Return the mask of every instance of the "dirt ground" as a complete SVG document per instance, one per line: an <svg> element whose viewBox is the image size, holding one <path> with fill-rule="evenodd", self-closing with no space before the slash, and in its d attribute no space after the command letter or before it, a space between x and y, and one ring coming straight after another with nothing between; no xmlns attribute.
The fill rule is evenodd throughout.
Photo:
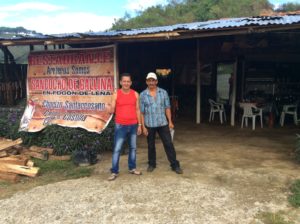
<svg viewBox="0 0 300 224"><path fill-rule="evenodd" d="M295 145L295 134L299 133L299 129L293 126L282 128L257 128L254 132L249 128L232 127L228 125L221 125L217 123L196 125L191 122L181 121L176 124L174 140L178 158L184 171L184 175L178 175L171 171L159 138L157 142L157 167L153 173L147 173L147 150L145 137L139 137L137 158L138 166L144 173L139 177L127 173L127 158L124 154L120 160L120 176L113 182L107 181L111 160L111 153L105 153L100 162L96 166L95 173L92 177L65 181L35 188L27 192L21 192L16 194L11 198L0 200L0 223L46 223L69 223L194 223L225 224L262 223L258 215L264 212L281 213L286 220L295 223L300 223L300 210L290 207L287 201L290 184L296 179L300 178L300 165L295 162L293 152Z"/></svg>

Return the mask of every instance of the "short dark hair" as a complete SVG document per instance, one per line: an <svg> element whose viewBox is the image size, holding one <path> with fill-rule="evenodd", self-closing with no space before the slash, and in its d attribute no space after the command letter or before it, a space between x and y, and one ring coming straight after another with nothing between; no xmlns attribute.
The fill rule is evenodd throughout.
<svg viewBox="0 0 300 224"><path fill-rule="evenodd" d="M129 73L123 73L120 75L120 79L121 81L123 77L129 77L131 81L132 79L131 74Z"/></svg>

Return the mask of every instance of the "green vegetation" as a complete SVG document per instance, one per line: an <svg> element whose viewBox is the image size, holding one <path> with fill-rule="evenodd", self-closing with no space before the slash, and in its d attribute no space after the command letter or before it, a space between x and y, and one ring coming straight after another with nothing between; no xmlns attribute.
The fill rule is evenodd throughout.
<svg viewBox="0 0 300 224"><path fill-rule="evenodd" d="M21 33L37 33L34 31L28 30L23 27L14 27L16 28L8 27L0 27L0 34L11 33L16 33L14 34Z"/></svg>
<svg viewBox="0 0 300 224"><path fill-rule="evenodd" d="M213 19L227 18L232 17L237 17L258 16L262 10L272 10L272 5L266 0L259 0L255 1L249 0L243 0L239 1L231 0L170 0L168 5L164 6L159 5L148 8L146 10L139 12L136 17L131 18L130 14L126 13L124 17L116 20L111 29L127 29L158 26L169 25L199 21L205 21Z"/></svg>
<svg viewBox="0 0 300 224"><path fill-rule="evenodd" d="M292 194L293 195L290 195L288 199L291 205L298 208L300 207L300 180L296 180L292 185L290 189Z"/></svg>
<svg viewBox="0 0 300 224"><path fill-rule="evenodd" d="M281 12L297 11L300 10L300 4L296 3L287 3L282 5L277 9L276 10L276 11Z"/></svg>
<svg viewBox="0 0 300 224"><path fill-rule="evenodd" d="M169 0L169 3L165 6L159 5L150 7L143 11L137 12L137 16L133 17L128 13L125 13L125 16L115 21L111 29L116 30L160 26L201 21L205 21L214 19L238 17L242 17L259 16L262 11L272 12L274 6L267 0L259 0L255 1L249 0L243 0L239 1L231 0ZM300 10L300 4L296 3L287 3L280 6L276 11L280 12L284 12Z"/></svg>
<svg viewBox="0 0 300 224"><path fill-rule="evenodd" d="M48 147L53 148L56 155L71 155L75 151L87 151L92 152L96 154L106 151L112 150L113 140L113 122L111 122L101 134L90 132L80 128L75 128L63 127L56 125L50 125L41 131L32 133L26 132L18 132L21 116L23 115L23 111L11 111L7 112L0 112L0 137L12 139L22 138L23 144L29 147L33 145L44 147Z"/></svg>
<svg viewBox="0 0 300 224"><path fill-rule="evenodd" d="M14 111L12 112L1 112L0 115L0 137L4 137L6 138L16 140L14 139L20 138L20 133L18 133L19 123L23 112Z"/></svg>
<svg viewBox="0 0 300 224"><path fill-rule="evenodd" d="M265 224L294 224L294 222L286 221L280 212L277 213L263 212L256 217L258 218Z"/></svg>
<svg viewBox="0 0 300 224"><path fill-rule="evenodd" d="M106 128L104 132L100 134L89 132L83 129L79 128L73 128L63 127L56 125L52 125L48 126L40 132L30 133L25 132L21 133L21 137L24 145L29 146L34 145L44 147L48 147L53 148L56 155L61 155L72 154L73 151L89 150L93 152L100 153L104 151L112 150L113 125L110 121L110 125Z"/></svg>
<svg viewBox="0 0 300 224"><path fill-rule="evenodd" d="M79 178L89 176L92 174L93 168L89 167L76 167L73 163L72 161L57 161L53 160L44 161L37 159L33 159L35 166L40 167L39 174L40 175L58 174L67 179Z"/></svg>

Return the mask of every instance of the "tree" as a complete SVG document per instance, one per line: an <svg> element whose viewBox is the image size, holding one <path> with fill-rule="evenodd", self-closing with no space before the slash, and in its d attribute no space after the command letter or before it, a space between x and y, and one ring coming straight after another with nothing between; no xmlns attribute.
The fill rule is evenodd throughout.
<svg viewBox="0 0 300 224"><path fill-rule="evenodd" d="M115 21L111 29L128 29L148 27L170 25L181 23L185 23L215 19L234 17L254 16L258 16L262 10L272 10L272 5L266 0L242 0L238 1L234 0L169 0L168 4L164 6L159 5L147 8L146 10L139 12L137 16L132 18L127 14L123 17Z"/></svg>
<svg viewBox="0 0 300 224"><path fill-rule="evenodd" d="M296 11L300 10L300 4L296 3L285 3L287 4L283 4L277 9L275 10L278 12L283 12Z"/></svg>

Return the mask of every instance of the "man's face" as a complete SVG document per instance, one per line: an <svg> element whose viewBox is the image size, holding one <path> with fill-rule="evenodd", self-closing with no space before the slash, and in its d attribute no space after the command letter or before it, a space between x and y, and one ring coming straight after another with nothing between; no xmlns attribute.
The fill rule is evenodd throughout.
<svg viewBox="0 0 300 224"><path fill-rule="evenodd" d="M120 81L120 85L122 86L122 89L126 90L130 89L130 88L132 84L131 78L128 76L123 76Z"/></svg>
<svg viewBox="0 0 300 224"><path fill-rule="evenodd" d="M152 78L148 79L147 78L146 83L149 88L155 88L157 85L158 81Z"/></svg>

